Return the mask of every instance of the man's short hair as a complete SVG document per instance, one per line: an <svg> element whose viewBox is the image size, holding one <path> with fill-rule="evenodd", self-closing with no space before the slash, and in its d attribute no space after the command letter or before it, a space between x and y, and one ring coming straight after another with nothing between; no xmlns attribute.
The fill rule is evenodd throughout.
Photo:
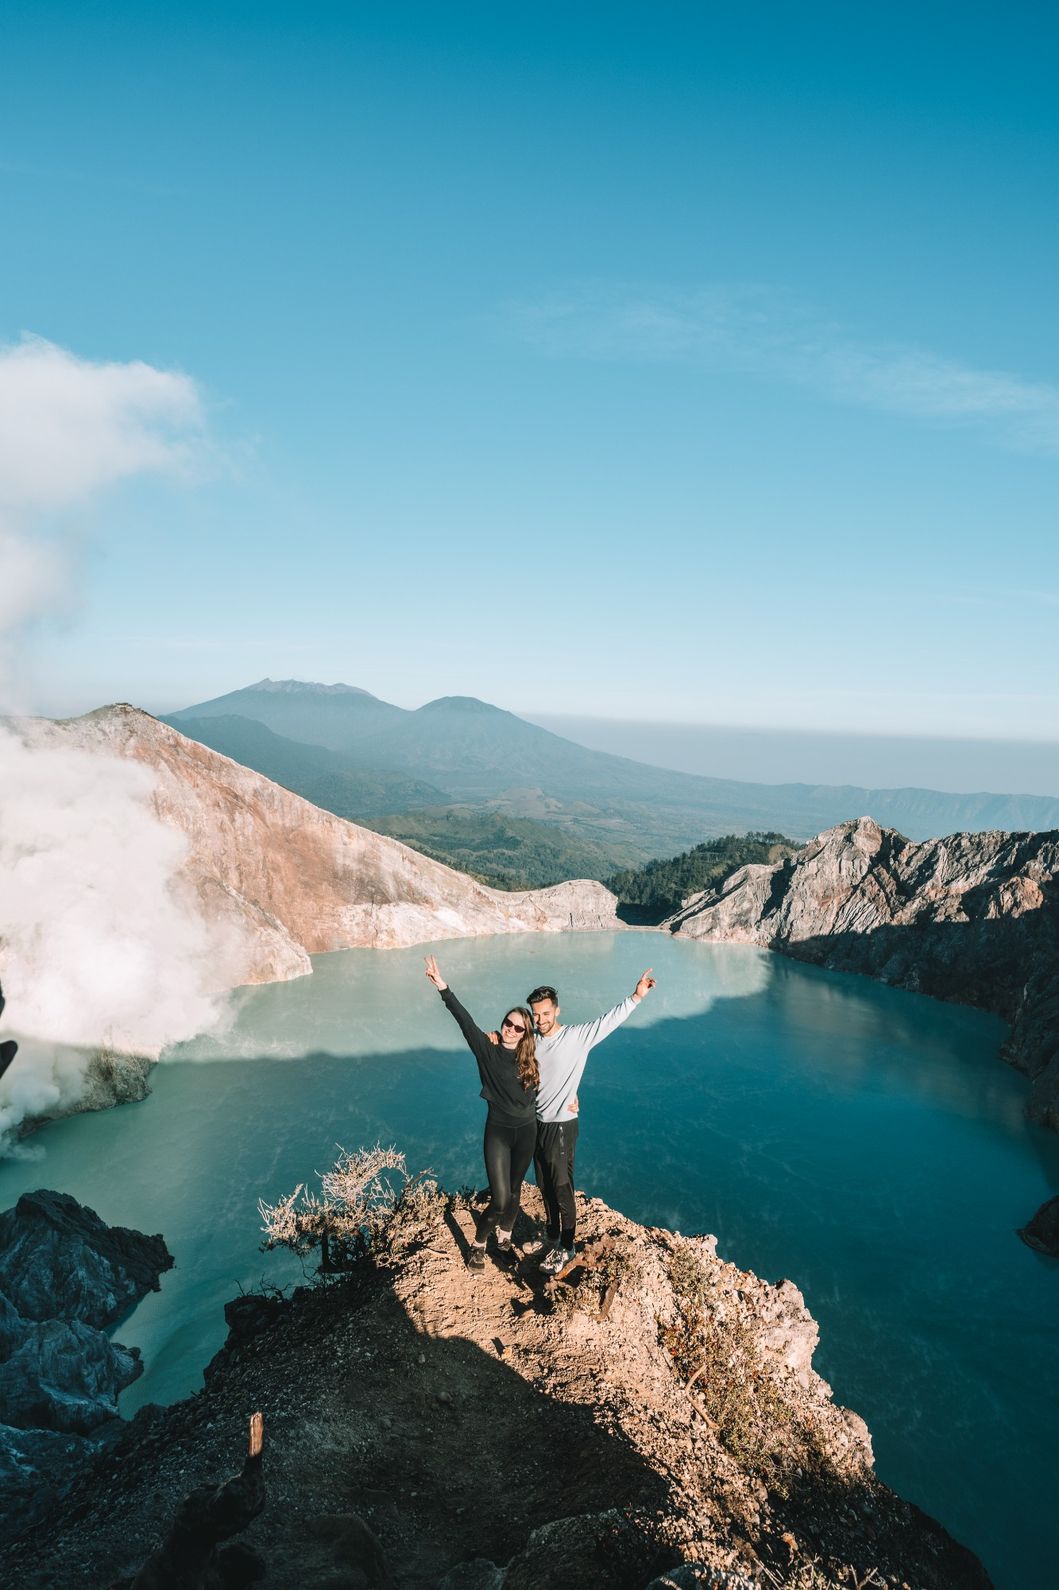
<svg viewBox="0 0 1059 1590"><path fill-rule="evenodd" d="M527 1004L531 1007L538 1002L549 1000L558 1005L558 997L557 990L549 985L541 985L533 990L527 997Z"/></svg>

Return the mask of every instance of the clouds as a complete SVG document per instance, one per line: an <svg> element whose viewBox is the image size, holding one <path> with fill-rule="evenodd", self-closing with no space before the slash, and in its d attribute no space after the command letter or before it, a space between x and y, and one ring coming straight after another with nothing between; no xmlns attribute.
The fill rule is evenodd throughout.
<svg viewBox="0 0 1059 1590"><path fill-rule="evenodd" d="M184 374L160 370L139 361L120 363L88 361L37 337L28 337L0 351L0 708L12 705L14 639L24 626L66 604L77 548L63 523L63 512L83 505L111 485L141 474L186 475L206 446L203 401L197 385Z"/></svg>
<svg viewBox="0 0 1059 1590"><path fill-rule="evenodd" d="M694 290L598 288L509 305L504 318L519 336L551 356L696 364L706 370L747 374L808 389L832 400L921 419L979 427L996 445L1053 455L1059 454L1059 387L1005 372L977 368L918 347L860 340L835 323L812 313L790 295L766 286L712 284Z"/></svg>
<svg viewBox="0 0 1059 1590"><path fill-rule="evenodd" d="M34 513L68 507L123 479L145 472L186 472L204 435L203 398L194 382L184 374L160 370L142 362L108 363L85 360L40 338L26 337L19 343L0 350L0 511Z"/></svg>

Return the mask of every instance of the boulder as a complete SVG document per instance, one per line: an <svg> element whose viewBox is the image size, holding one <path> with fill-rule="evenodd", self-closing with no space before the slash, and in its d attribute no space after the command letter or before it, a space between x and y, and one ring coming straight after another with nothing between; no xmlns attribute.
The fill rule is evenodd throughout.
<svg viewBox="0 0 1059 1590"><path fill-rule="evenodd" d="M123 1227L108 1227L93 1210L81 1205L70 1195L44 1190L24 1194L13 1209L0 1214L0 1289L24 1320L77 1320L101 1330L112 1325L150 1290L159 1290L159 1276L174 1264L161 1235L149 1236Z"/></svg>
<svg viewBox="0 0 1059 1590"><path fill-rule="evenodd" d="M1023 1241L1036 1250L1053 1257L1059 1257L1059 1196L1055 1196L1044 1203L1030 1222L1017 1233Z"/></svg>

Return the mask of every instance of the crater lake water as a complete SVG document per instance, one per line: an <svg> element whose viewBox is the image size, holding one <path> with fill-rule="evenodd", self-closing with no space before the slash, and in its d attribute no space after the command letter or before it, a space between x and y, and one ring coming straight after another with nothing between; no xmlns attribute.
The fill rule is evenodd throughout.
<svg viewBox="0 0 1059 1590"><path fill-rule="evenodd" d="M720 1255L771 1280L794 1279L822 1329L815 1367L871 1427L879 1475L979 1554L1001 1590L1057 1584L1056 1348L1059 1263L1030 1252L1013 1233L1059 1185L1059 1139L1023 1119L1026 1083L996 1057L1004 1029L994 1018L853 978L827 974L748 947L699 945L648 932L460 940L434 946L447 978L479 1020L491 1025L538 980L557 983L566 1020L584 1020L619 1001L651 962L658 989L591 1058L582 1090L578 1185L643 1222L718 1235ZM240 1289L302 1277L290 1255L261 1253L257 1199L273 1200L330 1166L336 1147L392 1142L451 1187L482 1182L482 1104L473 1061L421 969L427 947L401 952L352 951L315 958L313 977L235 993L226 1033L183 1045L156 1067L146 1102L54 1123L28 1142L38 1159L0 1162L0 1209L35 1186L70 1192L110 1222L164 1234L177 1265L114 1333L144 1351L145 1374L121 1399L126 1415L146 1401L170 1402L200 1387L202 1368L224 1339L223 1304Z"/></svg>

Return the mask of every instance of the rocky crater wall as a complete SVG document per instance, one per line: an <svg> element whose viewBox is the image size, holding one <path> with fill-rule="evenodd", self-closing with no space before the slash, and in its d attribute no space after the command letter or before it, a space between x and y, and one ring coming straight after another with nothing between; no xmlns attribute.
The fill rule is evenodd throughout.
<svg viewBox="0 0 1059 1590"><path fill-rule="evenodd" d="M1059 1130L1059 833L965 833L917 844L863 816L820 834L794 857L775 865L745 866L718 887L690 898L662 927L687 938L754 943L832 970L859 973L944 1000L965 1003L998 1014L1012 1025L1002 1053L1032 1081L1027 1110L1035 1121Z"/></svg>

